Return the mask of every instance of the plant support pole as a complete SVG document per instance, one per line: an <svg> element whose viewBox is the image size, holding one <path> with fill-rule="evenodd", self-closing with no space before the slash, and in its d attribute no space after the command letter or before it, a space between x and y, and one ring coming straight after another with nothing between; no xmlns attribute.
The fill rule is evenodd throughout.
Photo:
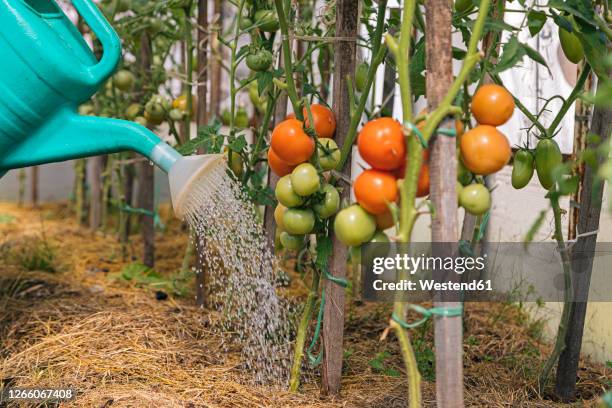
<svg viewBox="0 0 612 408"><path fill-rule="evenodd" d="M324 280L326 299L324 307L323 330L322 338L323 354L321 394L326 395L337 396L340 390L342 369L345 304L345 288L329 280ZM344 41L336 43L334 48L333 87L332 93L333 99L332 109L336 117L336 141L339 146L343 146L351 125L351 111L349 93L345 78L354 78L356 57L356 41ZM358 8L353 0L337 0L336 5L337 10L336 19L336 36L352 39L356 39L359 20ZM330 273L337 278L344 279L346 275L347 265L347 247L336 238L334 233L333 238L333 251L330 261ZM340 171L350 177L350 170L351 162L349 153ZM345 186L341 193L341 199L348 199L350 195L350 186Z"/></svg>

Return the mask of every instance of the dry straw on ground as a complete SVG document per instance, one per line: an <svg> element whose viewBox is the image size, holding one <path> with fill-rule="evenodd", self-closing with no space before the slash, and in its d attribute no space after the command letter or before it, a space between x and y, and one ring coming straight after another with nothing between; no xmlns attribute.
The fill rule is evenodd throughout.
<svg viewBox="0 0 612 408"><path fill-rule="evenodd" d="M392 336L381 342L379 338L386 326L389 314L386 305L353 305L348 312L345 368L342 399L335 401L320 398L314 371L300 393L292 394L285 391L249 385L249 374L241 369L239 345L232 341L232 335L219 329L216 315L194 307L192 297L170 297L163 301L157 301L151 289L108 279L108 275L121 270L124 265L115 236L91 232L73 223L65 207L51 206L36 210L23 210L8 204L0 204L0 214L15 217L4 217L0 229L0 376L3 387L66 386L78 390L78 398L61 406L71 407L406 407L406 385L396 344ZM467 306L465 358L466 405L477 407L548 407L565 406L537 396L535 387L538 368L549 348L533 336L538 326L526 320L523 312L508 305L472 304ZM167 231L158 237L158 272L169 275L180 268L187 237L178 224L170 223ZM593 406L612 375L602 366L586 361L579 372L580 406ZM13 255L30 242L43 239L53 248L55 272L26 271ZM430 370L432 331L424 329L412 333L425 370ZM425 406L435 406L435 383L424 381L423 388ZM389 353L382 363L388 370L373 369L372 359L380 352ZM295 278L288 293L304 296L306 290ZM131 250L139 249L138 238L134 235ZM401 376L395 377L393 370L399 370Z"/></svg>

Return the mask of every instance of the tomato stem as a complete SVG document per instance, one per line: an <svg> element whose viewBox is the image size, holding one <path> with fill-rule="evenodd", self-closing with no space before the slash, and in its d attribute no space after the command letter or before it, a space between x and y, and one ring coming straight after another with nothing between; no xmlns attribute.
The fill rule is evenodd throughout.
<svg viewBox="0 0 612 408"><path fill-rule="evenodd" d="M298 328L296 337L292 367L290 372L289 391L294 393L298 390L300 382L300 377L302 361L304 353L304 347L309 324L314 306L317 298L320 276L316 268L313 271L313 278L310 289L300 321Z"/></svg>
<svg viewBox="0 0 612 408"><path fill-rule="evenodd" d="M283 58L287 89L287 93L292 105L296 118L302 121L304 120L302 109L302 103L298 96L293 75L294 75L294 72L289 39L287 18L283 6L282 0L275 0L275 4L279 21L282 40L282 46Z"/></svg>

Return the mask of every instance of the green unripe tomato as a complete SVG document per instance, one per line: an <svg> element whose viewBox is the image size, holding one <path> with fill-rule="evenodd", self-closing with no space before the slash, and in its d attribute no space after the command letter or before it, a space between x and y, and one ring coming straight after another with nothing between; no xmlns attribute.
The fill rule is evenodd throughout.
<svg viewBox="0 0 612 408"><path fill-rule="evenodd" d="M277 227L281 229L284 229L283 218L284 214L287 209L287 207L286 207L280 203L278 203L274 211L274 217Z"/></svg>
<svg viewBox="0 0 612 408"><path fill-rule="evenodd" d="M135 77L130 71L126 70L119 70L113 77L113 83L119 90L126 91L130 90L133 86L135 81Z"/></svg>
<svg viewBox="0 0 612 408"><path fill-rule="evenodd" d="M277 228L275 230L275 250L278 251L282 249L284 248L280 239L281 234L285 231L281 230L283 229Z"/></svg>
<svg viewBox="0 0 612 408"><path fill-rule="evenodd" d="M271 52L265 49L260 49L249 53L246 58L246 64L252 71L258 72L267 71L272 65L273 60L273 56Z"/></svg>
<svg viewBox="0 0 612 408"><path fill-rule="evenodd" d="M521 189L528 185L534 173L534 157L529 151L521 149L515 155L513 165L511 180L512 186L516 189Z"/></svg>
<svg viewBox="0 0 612 408"><path fill-rule="evenodd" d="M536 146L535 163L538 178L543 188L550 190L554 184L553 170L562 163L562 154L558 145L553 139L541 139Z"/></svg>
<svg viewBox="0 0 612 408"><path fill-rule="evenodd" d="M473 215L482 215L490 209L491 205L491 196L489 190L483 184L471 184L463 188L459 196L459 204L469 213Z"/></svg>
<svg viewBox="0 0 612 408"><path fill-rule="evenodd" d="M142 106L138 103L131 103L126 109L125 114L128 119L132 119L139 115L142 110Z"/></svg>
<svg viewBox="0 0 612 408"><path fill-rule="evenodd" d="M474 8L474 4L473 4L472 0L455 0L454 5L455 10L456 12L461 14L466 13Z"/></svg>
<svg viewBox="0 0 612 408"><path fill-rule="evenodd" d="M138 124L145 127L148 125L147 119L142 116L136 116L133 121Z"/></svg>
<svg viewBox="0 0 612 408"><path fill-rule="evenodd" d="M144 116L148 123L152 125L158 125L162 123L165 118L166 111L164 108L164 106L155 99L152 98L145 106Z"/></svg>
<svg viewBox="0 0 612 408"><path fill-rule="evenodd" d="M361 93L365 90L366 85L369 66L366 62L362 62L357 65L355 72L355 86L357 91Z"/></svg>
<svg viewBox="0 0 612 408"><path fill-rule="evenodd" d="M259 94L257 81L253 81L249 86L248 91L250 100L254 107L260 112L265 112L267 107L267 98L264 96Z"/></svg>
<svg viewBox="0 0 612 408"><path fill-rule="evenodd" d="M295 168L290 175L293 188L296 193L301 196L308 196L318 191L320 187L320 178L316 169L311 163L302 163Z"/></svg>
<svg viewBox="0 0 612 408"><path fill-rule="evenodd" d="M284 231L280 235L280 241L283 247L288 250L297 250L301 249L304 243L304 235L294 235Z"/></svg>
<svg viewBox="0 0 612 408"><path fill-rule="evenodd" d="M275 190L275 196L278 201L284 206L289 208L296 207L304 203L304 199L295 192L293 188L290 175L286 175L278 180Z"/></svg>
<svg viewBox="0 0 612 408"><path fill-rule="evenodd" d="M346 245L351 246L357 246L370 240L373 236L376 230L376 225L375 218L364 210L360 205L353 205L340 211L336 216L334 223L334 231L338 239Z"/></svg>
<svg viewBox="0 0 612 408"><path fill-rule="evenodd" d="M578 37L574 32L570 32L561 27L560 26L558 31L562 50L567 59L573 63L578 64L584 57L584 50L582 45ZM573 22L573 18L571 16L567 18Z"/></svg>
<svg viewBox="0 0 612 408"><path fill-rule="evenodd" d="M456 186L457 201L458 199L459 201L459 197L464 187L459 181L457 181Z"/></svg>
<svg viewBox="0 0 612 408"><path fill-rule="evenodd" d="M362 245L361 248L362 255L365 259L370 261L378 257L385 257L388 255L390 248L389 244L390 242L389 237L382 231L376 231L373 237L367 242ZM373 245L367 245L369 244L375 244Z"/></svg>
<svg viewBox="0 0 612 408"><path fill-rule="evenodd" d="M174 108L169 111L168 115L170 119L176 122L176 121L180 121L184 119L186 115L186 113L179 109Z"/></svg>
<svg viewBox="0 0 612 408"><path fill-rule="evenodd" d="M224 108L221 114L221 120L223 125L228 126L230 125L231 115L230 110L226 108L225 110Z"/></svg>
<svg viewBox="0 0 612 408"><path fill-rule="evenodd" d="M254 25L253 20L252 21L250 17L244 16L241 18L240 25L240 29L244 31L248 29Z"/></svg>
<svg viewBox="0 0 612 408"><path fill-rule="evenodd" d="M314 210L317 215L322 219L326 219L337 213L339 209L340 205L340 196L338 190L333 186L327 183L323 188L324 197L320 202L314 205Z"/></svg>
<svg viewBox="0 0 612 408"><path fill-rule="evenodd" d="M228 164L233 173L237 177L241 177L243 173L243 160L242 156L238 153L231 150L225 147L225 154L227 158Z"/></svg>
<svg viewBox="0 0 612 408"><path fill-rule="evenodd" d="M317 153L319 160L319 164L321 165L322 169L326 171L334 169L340 161L341 157L341 152L338 147L336 143L333 139L329 138L319 138L318 141L324 147L318 146L317 149Z"/></svg>
<svg viewBox="0 0 612 408"><path fill-rule="evenodd" d="M279 28L279 21L276 12L273 10L258 10L254 16L256 24L258 24L260 29L265 32L276 32Z"/></svg>
<svg viewBox="0 0 612 408"><path fill-rule="evenodd" d="M249 123L249 119L248 114L245 108L243 107L239 107L237 111L234 123L236 127L240 129L244 129L248 127Z"/></svg>
<svg viewBox="0 0 612 408"><path fill-rule="evenodd" d="M315 223L315 217L313 212L309 209L288 208L283 215L283 222L286 232L295 235L302 235L310 233L314 227Z"/></svg>

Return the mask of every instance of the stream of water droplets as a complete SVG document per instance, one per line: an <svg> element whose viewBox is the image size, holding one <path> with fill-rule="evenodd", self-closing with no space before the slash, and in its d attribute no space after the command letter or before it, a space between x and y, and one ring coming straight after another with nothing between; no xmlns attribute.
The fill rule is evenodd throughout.
<svg viewBox="0 0 612 408"><path fill-rule="evenodd" d="M248 200L239 183L228 176L225 165L219 165L198 180L185 204L186 219L195 233L199 246L205 250L205 265L199 265L196 270L206 269L210 302L222 314L224 326L236 333L241 343L245 369L251 371L255 382L272 385L283 386L287 383L290 360L290 339L292 327L288 315L289 303L277 296L275 280L275 260L267 245L253 205Z"/></svg>

